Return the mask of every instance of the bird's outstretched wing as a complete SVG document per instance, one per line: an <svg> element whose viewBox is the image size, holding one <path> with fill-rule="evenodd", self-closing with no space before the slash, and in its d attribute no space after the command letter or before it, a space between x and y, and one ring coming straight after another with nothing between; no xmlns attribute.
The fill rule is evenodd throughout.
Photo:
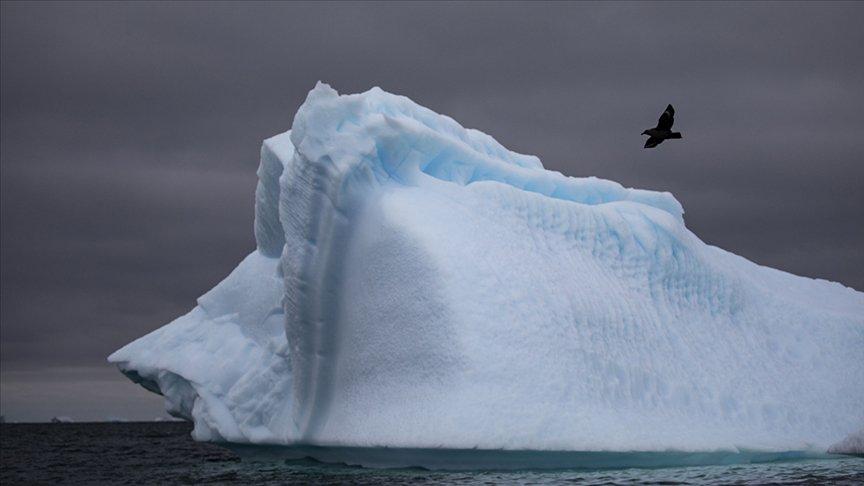
<svg viewBox="0 0 864 486"><path fill-rule="evenodd" d="M653 137L649 137L644 146L644 148L653 148L663 142L663 138Z"/></svg>
<svg viewBox="0 0 864 486"><path fill-rule="evenodd" d="M664 112L660 117L657 125L657 129L662 130L671 130L674 122L674 115L675 111L672 105L670 103Z"/></svg>

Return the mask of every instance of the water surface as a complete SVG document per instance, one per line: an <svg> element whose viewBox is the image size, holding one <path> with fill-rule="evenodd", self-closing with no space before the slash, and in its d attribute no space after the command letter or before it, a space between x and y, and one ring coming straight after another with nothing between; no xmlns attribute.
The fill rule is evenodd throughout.
<svg viewBox="0 0 864 486"><path fill-rule="evenodd" d="M580 469L446 472L417 469L386 470L324 464L308 459L242 458L234 452L216 445L196 443L190 437L191 426L187 423L164 422L157 423L13 424L3 424L0 428L0 483L112 483L117 484L168 483L345 484L379 484L383 482L398 484L646 484L837 484L858 485L864 483L864 459L841 456L814 458L781 457L772 463L590 470Z"/></svg>

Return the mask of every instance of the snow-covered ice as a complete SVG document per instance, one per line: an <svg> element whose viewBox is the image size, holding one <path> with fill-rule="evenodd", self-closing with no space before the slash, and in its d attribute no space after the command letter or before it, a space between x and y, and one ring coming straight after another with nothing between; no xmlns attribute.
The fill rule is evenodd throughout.
<svg viewBox="0 0 864 486"><path fill-rule="evenodd" d="M188 314L122 348L108 358L133 380L164 396L169 413L195 421L195 439L261 444L307 444L345 447L462 448L577 451L823 450L864 426L864 294L832 282L800 277L762 266L705 243L685 227L682 207L671 194L626 188L606 179L569 177L544 169L536 157L512 153L491 137L380 89L346 97L319 83L296 114L292 130L264 141L255 200L255 236L259 247Z"/></svg>

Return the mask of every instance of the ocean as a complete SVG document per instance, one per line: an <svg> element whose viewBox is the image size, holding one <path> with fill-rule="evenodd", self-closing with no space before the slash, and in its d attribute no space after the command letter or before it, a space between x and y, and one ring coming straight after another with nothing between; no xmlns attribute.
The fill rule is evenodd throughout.
<svg viewBox="0 0 864 486"><path fill-rule="evenodd" d="M813 459L780 460L764 463L711 466L610 469L579 469L498 471L494 470L447 472L418 469L373 469L341 465L324 464L310 459L286 460L244 454L242 458L230 450L216 445L195 442L190 438L191 425L184 422L139 422L133 423L15 424L0 424L0 481L3 485L24 484L99 484L234 484L490 484L577 484L581 485L680 484L864 484L864 458L836 456Z"/></svg>

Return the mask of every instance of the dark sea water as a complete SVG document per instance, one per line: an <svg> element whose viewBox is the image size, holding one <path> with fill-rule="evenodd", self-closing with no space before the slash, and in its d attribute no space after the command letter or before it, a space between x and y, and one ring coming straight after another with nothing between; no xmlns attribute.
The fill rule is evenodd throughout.
<svg viewBox="0 0 864 486"><path fill-rule="evenodd" d="M815 459L782 460L768 463L689 467L641 468L594 470L543 470L444 472L419 469L386 470L324 464L308 459L289 460L240 457L233 452L216 445L197 443L190 438L191 426L185 422L148 423L18 424L0 424L0 481L3 485L71 483L156 484L243 483L266 484L578 484L668 484L864 484L864 458L838 456Z"/></svg>

